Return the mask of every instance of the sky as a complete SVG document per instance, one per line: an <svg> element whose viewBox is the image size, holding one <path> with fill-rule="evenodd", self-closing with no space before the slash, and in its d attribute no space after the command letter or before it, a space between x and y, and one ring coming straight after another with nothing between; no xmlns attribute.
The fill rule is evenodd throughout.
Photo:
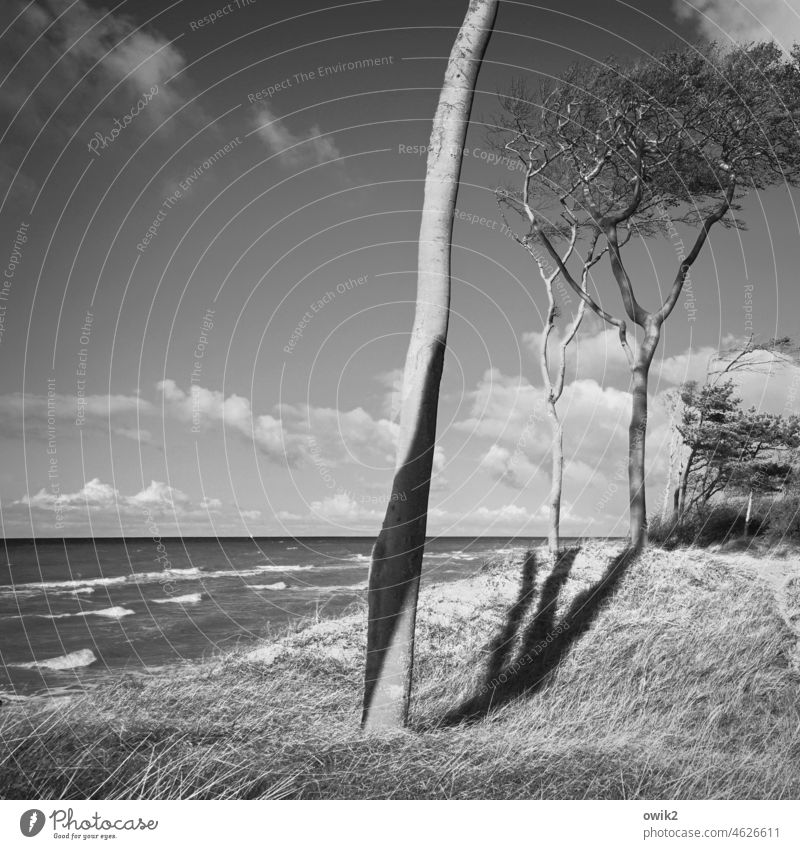
<svg viewBox="0 0 800 849"><path fill-rule="evenodd" d="M448 53L466 8L465 0L361 0L349 3L261 0L94 3L89 0L5 0L0 28L0 444L0 516L6 537L158 535L375 535L382 521L394 466L399 381L414 310L416 253L427 141ZM515 77L556 78L570 63L639 56L704 37L726 42L776 38L785 49L800 38L800 2L683 0L519 2L503 1L478 82L464 158L453 239L452 317L440 406L428 533L439 535L537 535L545 532L550 439L536 354L546 300L531 258L505 233L494 192L516 175L492 158L486 135L497 109L497 95ZM667 394L686 379L703 378L711 355L754 334L763 339L795 332L800 303L797 192L781 186L744 200L745 231L717 230L691 274L691 284L668 323L652 371L648 471L649 510L659 511L664 497L670 436ZM560 412L565 423L564 534L624 534L627 525L625 454L630 400L625 362L613 334L588 318L571 350ZM627 260L642 302L653 307L676 271L675 245L664 239L631 244ZM800 374L778 363L769 373L743 376L739 392L747 404L775 412L800 412ZM619 315L621 305L608 266L600 263L590 283L604 306Z"/></svg>

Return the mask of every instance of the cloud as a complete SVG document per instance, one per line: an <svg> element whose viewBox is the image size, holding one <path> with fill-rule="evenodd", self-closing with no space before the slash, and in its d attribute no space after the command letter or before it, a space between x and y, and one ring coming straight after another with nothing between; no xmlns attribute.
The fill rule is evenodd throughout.
<svg viewBox="0 0 800 849"><path fill-rule="evenodd" d="M489 442L481 451L480 470L492 480L521 493L514 501L524 498L541 532L542 509L549 490L552 429L544 411L544 392L520 376L509 376L491 368L467 395L469 410L467 417L453 425L454 429L468 434L470 442ZM565 508L564 519L583 528L602 518L618 519L624 507L624 492L595 509L603 488L618 472L618 464L626 457L630 394L614 387L604 387L592 379L580 379L566 385L558 410L564 429L565 482L564 503L574 505L569 512ZM656 451L664 417L663 407L654 405L650 416L650 444ZM480 510L469 521L490 520L488 514ZM491 497L491 493L482 492L482 496Z"/></svg>
<svg viewBox="0 0 800 849"><path fill-rule="evenodd" d="M567 383L576 379L591 379L603 385L611 385L617 388L627 389L630 379L630 370L627 358L620 344L617 330L609 327L598 318L590 315L585 318L577 335L567 349L565 379ZM710 346L694 349L688 349L681 354L665 357L662 345L657 352L650 370L651 387L656 387L665 382L672 385L677 385L685 381L703 379L711 356L716 353L716 349ZM534 331L522 334L522 342L538 363L542 332ZM551 374L555 377L555 368L561 334L556 327L550 337ZM632 352L636 355L637 343L633 331L628 330L628 339ZM723 345L734 344L734 339L724 339Z"/></svg>
<svg viewBox="0 0 800 849"><path fill-rule="evenodd" d="M453 424L454 429L478 437L491 439L536 462L540 462L549 450L552 431L546 415L543 389L533 385L521 376L506 376L496 369L487 370L475 389L465 393L470 406L469 416ZM568 431L580 433L594 445L602 444L609 433L615 431L618 421L625 418L630 405L629 393L613 387L603 387L594 379L580 379L566 385L558 407L559 414Z"/></svg>
<svg viewBox="0 0 800 849"><path fill-rule="evenodd" d="M156 30L141 29L126 15L91 6L87 0L51 0L47 3L30 3L26 0L4 0L4 19L15 21L3 38L3 49L0 53L0 76L7 79L0 92L0 116L7 131L0 179L4 185L11 181L41 129L45 129L15 182L17 192L29 197L36 188L40 173L36 168L37 152L45 153L47 165L77 135L72 143L86 151L86 145L96 131L107 136L115 126L115 119L123 121L145 92L158 85L158 92L114 140L115 148L133 149L163 121L187 103L189 98L181 78L166 86L166 80L186 65L181 52ZM205 123L201 109L192 103L167 128L178 123L199 127Z"/></svg>
<svg viewBox="0 0 800 849"><path fill-rule="evenodd" d="M257 510L240 510L211 495L196 501L180 489L158 480L152 480L138 492L127 494L95 477L74 491L64 492L55 487L41 488L32 495L26 494L3 506L4 521L16 531L41 533L60 532L64 529L74 533L113 532L136 533L149 536L180 532L182 527L201 532L228 530L243 532L242 521L259 521L262 513Z"/></svg>
<svg viewBox="0 0 800 849"><path fill-rule="evenodd" d="M618 332L592 316L586 316L577 335L566 349L566 363L565 380L569 382L577 377L590 378L602 383L626 384L630 376L630 371L627 358L620 344ZM557 361L560 354L559 345L563 337L558 327L554 328L549 340L548 349L551 362L551 379L555 379ZM531 331L522 334L522 342L538 363L543 332L539 331ZM631 349L635 351L636 341L629 333Z"/></svg>
<svg viewBox="0 0 800 849"><path fill-rule="evenodd" d="M267 104L259 103L254 106L253 124L257 135L264 143L271 153L279 155L282 162L289 166L320 164L327 161L338 159L342 155L329 135L324 135L317 124L312 125L306 135L297 135L291 131L281 118L275 116Z"/></svg>
<svg viewBox="0 0 800 849"><path fill-rule="evenodd" d="M310 515L334 523L346 523L361 522L368 520L379 522L382 517L382 513L372 507L358 501L351 493L340 492L319 501L313 501L310 505Z"/></svg>
<svg viewBox="0 0 800 849"><path fill-rule="evenodd" d="M395 448L400 428L396 423L384 418L376 418L359 406L347 412L333 408L285 404L280 407L281 418L286 428L293 434L305 437L310 451L322 457L328 464L337 465L353 462L363 465L373 465L385 470L393 468L395 457Z"/></svg>
<svg viewBox="0 0 800 849"><path fill-rule="evenodd" d="M17 501L13 502L14 505L26 506L38 510L55 510L57 505L62 511L84 507L90 509L106 509L114 506L120 497L118 491L109 485L102 483L99 479L95 478L84 484L80 490L70 493L59 493L42 488L33 496L24 495Z"/></svg>
<svg viewBox="0 0 800 849"><path fill-rule="evenodd" d="M141 444L158 445L151 432L147 429L134 427L115 427L111 429L113 434L125 438L130 439Z"/></svg>
<svg viewBox="0 0 800 849"><path fill-rule="evenodd" d="M32 496L24 495L12 505L31 507L30 509L67 512L79 511L85 515L86 509L90 512L101 511L118 510L122 513L137 513L143 516L146 510L158 514L172 513L187 514L194 509L190 498L182 491L159 481L152 480L149 485L133 495L125 496L112 486L103 482L98 478L93 478L76 491L67 493L42 488Z"/></svg>
<svg viewBox="0 0 800 849"><path fill-rule="evenodd" d="M591 524L618 531L627 513L627 448L631 398L628 391L611 386L603 386L593 378L582 378L567 384L557 409L564 428L564 504L570 503L562 518L585 530ZM465 450L478 450L479 468L489 479L521 494L514 498L533 499L540 510L549 488L550 470L551 426L543 411L544 391L521 376L508 376L496 369L490 369L466 396L468 411L466 417L454 423L453 429L468 435ZM651 514L661 509L669 464L671 429L667 394L687 379L705 380L713 349L700 347L654 362L651 372L647 446L648 497ZM800 366L778 355L758 351L741 362L752 367L731 375L744 406L785 415L800 414ZM597 354L600 342L589 339L591 349ZM725 339L725 348L735 344L737 340ZM536 514L544 519L547 510Z"/></svg>
<svg viewBox="0 0 800 849"><path fill-rule="evenodd" d="M138 493L125 500L126 505L159 510L183 510L190 505L190 499L185 493L162 482L151 480L150 484Z"/></svg>
<svg viewBox="0 0 800 849"><path fill-rule="evenodd" d="M80 411L84 420L82 427L107 433L111 430L116 435L142 443L152 443L151 432L136 428L136 416L153 413L153 406L137 395L120 394L83 396L80 407L78 397L74 395L54 393L49 396L30 393L10 393L0 396L0 435L10 438L24 437L40 440L46 440L54 435L57 439L75 431L75 420Z"/></svg>
<svg viewBox="0 0 800 849"><path fill-rule="evenodd" d="M530 485L539 470L539 466L531 462L522 450L512 450L496 443L491 446L481 461L481 467L487 471L493 480L500 481L515 489L522 489Z"/></svg>
<svg viewBox="0 0 800 849"><path fill-rule="evenodd" d="M724 41L726 37L738 42L774 40L787 49L800 40L800 0L673 0L673 8L678 18L694 22L702 34L712 40Z"/></svg>
<svg viewBox="0 0 800 849"><path fill-rule="evenodd" d="M226 397L222 391L206 389L195 383L187 393L179 387L174 380L167 379L156 385L163 395L166 415L205 430L220 424L255 444L262 454L275 462L296 466L302 463L333 466L351 462L384 469L393 467L398 425L384 418L376 418L360 407L347 411L304 404L281 404L271 413L254 415L249 399L234 393ZM443 455L439 454L434 460L443 466Z"/></svg>
<svg viewBox="0 0 800 849"><path fill-rule="evenodd" d="M207 389L193 383L190 394L181 389L174 380L168 379L158 383L157 388L163 395L166 414L180 421L204 429L220 423L255 444L263 454L275 461L284 460L293 466L302 454L302 446L285 434L280 421L271 415L263 415L254 417L249 399L234 393L226 398L221 391Z"/></svg>
<svg viewBox="0 0 800 849"><path fill-rule="evenodd" d="M481 506L466 512L431 506L428 512L429 527L432 533L451 533L456 530L472 533L496 530L520 532L537 517L524 507L516 504L505 504L497 507ZM290 521L318 527L320 520L339 529L377 532L384 514L385 502L377 504L367 496L363 500L347 492L339 492L333 495L311 503L309 515L303 517L292 515ZM278 513L279 519L285 518Z"/></svg>

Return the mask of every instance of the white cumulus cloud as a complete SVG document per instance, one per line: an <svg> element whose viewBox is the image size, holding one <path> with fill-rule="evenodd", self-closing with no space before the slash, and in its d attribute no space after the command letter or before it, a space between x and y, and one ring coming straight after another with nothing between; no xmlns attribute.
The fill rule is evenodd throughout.
<svg viewBox="0 0 800 849"><path fill-rule="evenodd" d="M739 42L775 40L785 49L790 49L795 42L800 42L800 0L673 0L673 8L679 18L692 20L703 35L712 40L723 42L728 39Z"/></svg>

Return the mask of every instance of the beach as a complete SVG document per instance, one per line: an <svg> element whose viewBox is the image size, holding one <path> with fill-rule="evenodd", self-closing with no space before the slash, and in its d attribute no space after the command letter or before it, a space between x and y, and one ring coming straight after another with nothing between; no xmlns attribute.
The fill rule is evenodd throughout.
<svg viewBox="0 0 800 849"><path fill-rule="evenodd" d="M265 640L145 677L122 676L78 697L17 702L0 712L0 732L10 749L0 788L9 797L198 798L534 798L567 799L796 798L800 793L798 623L800 619L800 568L796 557L701 551L649 551L626 568L609 595L597 593L619 544L590 544L579 553L553 596L552 570L539 562L527 618L548 610L559 661L527 695L489 705L482 715L454 721L454 712L487 687L487 669L519 601L524 559L514 554L494 558L467 579L427 584L421 592L411 721L407 730L366 735L359 730L367 611L363 599L342 616L321 621L306 620ZM530 670L537 666L536 650L528 648ZM507 639L512 657L522 647ZM580 616L575 617L575 600L583 600Z"/></svg>
<svg viewBox="0 0 800 849"><path fill-rule="evenodd" d="M49 540L6 542L6 566L0 574L0 698L77 693L119 673L145 674L251 644L270 633L305 620L334 618L364 598L373 538L258 538ZM430 541L425 554L424 581L446 582L473 575L486 559L538 544L538 540L495 538L444 538Z"/></svg>

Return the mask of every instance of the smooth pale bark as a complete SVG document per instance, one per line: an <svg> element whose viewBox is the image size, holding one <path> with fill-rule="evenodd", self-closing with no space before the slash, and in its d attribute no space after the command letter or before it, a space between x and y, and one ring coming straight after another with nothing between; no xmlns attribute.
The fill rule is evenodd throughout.
<svg viewBox="0 0 800 849"><path fill-rule="evenodd" d="M549 305L540 353L540 366L546 393L546 410L551 423L552 438L551 443L551 487L549 495L548 549L554 560L558 557L560 546L560 519L563 484L563 425L558 415L557 404L563 392L566 368L567 348L575 337L582 322L585 312L585 302L581 301L576 317L568 327L559 345L559 355L555 382L551 379L548 352L548 341L554 326L556 312L552 286L555 275L545 278L546 289L549 297ZM585 264L582 280L582 289L585 289L587 273L590 265ZM574 240L568 251L574 248Z"/></svg>
<svg viewBox="0 0 800 849"><path fill-rule="evenodd" d="M560 546L560 519L563 484L563 426L557 412L557 404L563 392L566 372L567 349L577 334L586 310L587 300L581 299L576 316L566 329L558 348L559 357L556 366L556 380L551 379L548 348L551 335L554 329L557 312L552 284L561 272L560 269L548 274L544 266L531 249L527 241L516 237L517 241L524 245L537 262L548 298L548 306L543 329L539 353L539 364L546 396L546 410L551 423L551 487L548 502L549 515L548 530L548 550L554 560L558 557ZM588 272L600 257L593 255L598 238L594 238L584 262L579 291L585 294ZM523 208L534 229L537 222L536 216L528 201L528 187L533 171L533 165L528 163L523 198ZM575 248L578 233L576 227L572 227L571 237L564 256L559 258L560 266L565 268L564 263L569 260Z"/></svg>
<svg viewBox="0 0 800 849"><path fill-rule="evenodd" d="M475 83L496 16L499 0L472 0L451 51L430 138L418 254L418 281L415 319L405 365L395 479L383 526L374 548L369 577L369 610L363 724L368 730L403 726L407 721L412 679L416 609L426 530L429 492L434 450L438 400L448 328L450 293L450 254L456 196Z"/></svg>
<svg viewBox="0 0 800 849"><path fill-rule="evenodd" d="M556 393L551 377L548 350L549 340L555 325L556 308L553 290L553 282L555 275L547 275L539 262L540 271L548 298L548 307L541 339L539 355L539 364L546 396L546 411L551 423L551 487L548 502L549 511L548 534L548 549L555 562L560 544L560 511L563 483L563 429L557 411L556 404L560 390ZM566 357L565 347L561 350L560 375L562 388Z"/></svg>
<svg viewBox="0 0 800 849"><path fill-rule="evenodd" d="M645 480L646 433L648 410L648 370L638 363L633 373L632 388L632 408L629 429L629 458L628 462L629 482L630 533L631 545L636 549L646 544L647 515L646 511Z"/></svg>
<svg viewBox="0 0 800 849"><path fill-rule="evenodd" d="M660 324L651 320L646 323L645 337L637 352L632 372L632 404L629 431L629 452L628 465L629 487L630 529L631 546L637 551L647 545L647 519L645 479L646 439L648 415L648 387L650 366L660 338L661 329Z"/></svg>
<svg viewBox="0 0 800 849"><path fill-rule="evenodd" d="M675 395L670 401L670 431L671 435L669 452L668 469L666 478L661 517L664 525L670 520L670 516L674 515L677 502L677 493L681 473L679 461L681 450L680 436L677 424L681 402ZM673 480L677 481L673 488Z"/></svg>
<svg viewBox="0 0 800 849"><path fill-rule="evenodd" d="M557 413L555 403L548 401L547 407L552 427L552 435L551 486L549 502L548 550L554 558L558 555L560 544L560 513L563 485L563 428Z"/></svg>

